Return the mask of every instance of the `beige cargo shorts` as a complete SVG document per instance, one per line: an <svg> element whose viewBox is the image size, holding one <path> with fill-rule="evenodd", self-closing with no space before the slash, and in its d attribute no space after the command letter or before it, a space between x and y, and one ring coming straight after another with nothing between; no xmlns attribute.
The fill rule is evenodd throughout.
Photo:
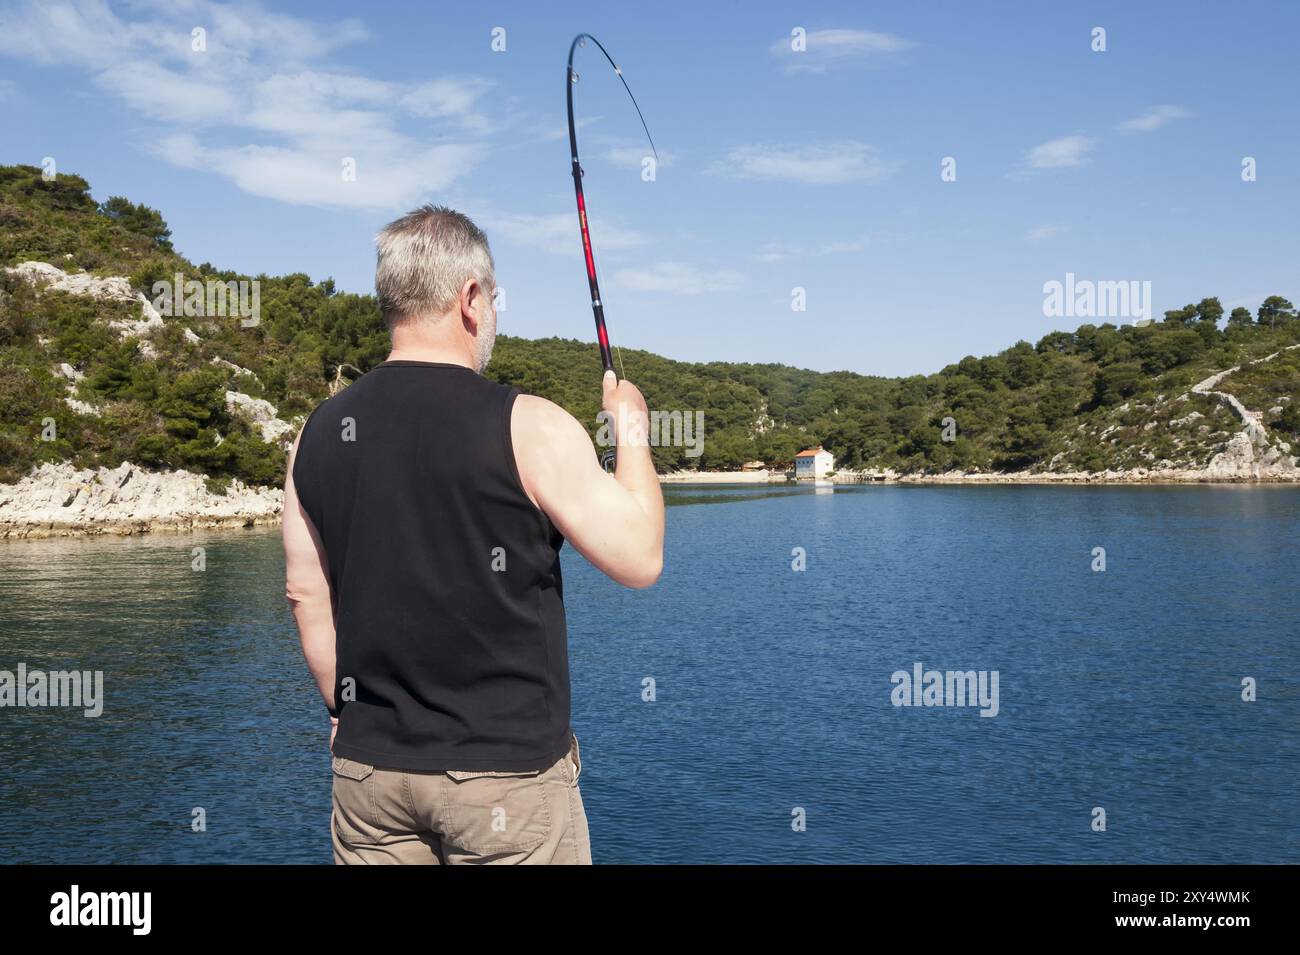
<svg viewBox="0 0 1300 955"><path fill-rule="evenodd" d="M575 734L568 753L546 770L414 772L385 769L336 756L332 758L333 776L332 836L335 864L591 864L589 831L578 783L582 763Z"/></svg>

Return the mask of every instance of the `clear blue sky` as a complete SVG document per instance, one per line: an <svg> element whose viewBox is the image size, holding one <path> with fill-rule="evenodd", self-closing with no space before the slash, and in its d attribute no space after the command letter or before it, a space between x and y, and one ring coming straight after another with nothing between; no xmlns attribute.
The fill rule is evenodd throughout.
<svg viewBox="0 0 1300 955"><path fill-rule="evenodd" d="M1296 231L1300 168L1295 92L1300 86L1298 3L912 4L484 3L0 3L0 162L39 163L45 155L90 180L97 199L118 193L162 210L183 255L249 273L305 272L351 291L372 290L373 234L385 221L425 200L451 204L479 220L491 238L506 299L504 334L593 338L564 136L563 61L574 33L594 32L621 62L665 160L654 183L640 179L641 128L614 75L584 49L577 102L589 205L613 341L682 359L755 361L891 375L933 371L968 354L984 354L1078 321L1043 317L1043 284L1071 273L1094 280L1150 280L1156 313L1210 295L1254 309L1266 294L1300 295ZM191 28L207 29L207 53L191 51ZM1241 182L1243 156L1256 157L1258 181ZM807 312L790 310L792 287L807 289ZM957 181L940 181L942 157L956 158ZM808 31L806 52L789 50L792 28ZM342 182L342 157L357 159L357 181ZM1105 53L1090 49L1095 26L1107 29ZM505 27L506 51L492 51L492 28Z"/></svg>

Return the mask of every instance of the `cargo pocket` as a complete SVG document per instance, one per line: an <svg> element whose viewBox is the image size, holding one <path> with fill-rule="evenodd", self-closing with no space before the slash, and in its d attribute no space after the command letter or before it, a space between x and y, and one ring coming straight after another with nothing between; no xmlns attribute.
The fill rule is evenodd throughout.
<svg viewBox="0 0 1300 955"><path fill-rule="evenodd" d="M525 771L447 771L444 793L444 840L462 850L479 855L521 852L541 846L550 837L551 821L547 787L541 770Z"/></svg>
<svg viewBox="0 0 1300 955"><path fill-rule="evenodd" d="M383 834L376 823L374 766L334 755L332 759L333 778L333 825L340 839L346 844L376 845Z"/></svg>

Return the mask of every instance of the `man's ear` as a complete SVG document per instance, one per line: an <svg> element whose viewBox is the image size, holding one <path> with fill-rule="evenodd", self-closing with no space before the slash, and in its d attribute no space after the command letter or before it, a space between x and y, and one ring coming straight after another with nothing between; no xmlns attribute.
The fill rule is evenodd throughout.
<svg viewBox="0 0 1300 955"><path fill-rule="evenodd" d="M462 324L466 331L472 335L477 335L479 319L474 309L482 307L480 300L483 295L483 290L477 280L470 278L465 281L459 295L459 302Z"/></svg>

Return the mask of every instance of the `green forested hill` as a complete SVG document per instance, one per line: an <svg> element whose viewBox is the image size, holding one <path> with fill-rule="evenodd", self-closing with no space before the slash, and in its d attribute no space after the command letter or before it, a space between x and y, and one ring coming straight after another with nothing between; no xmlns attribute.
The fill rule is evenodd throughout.
<svg viewBox="0 0 1300 955"><path fill-rule="evenodd" d="M134 463L156 467L179 467L260 484L280 481L284 453L226 407L226 389L269 400L286 421L302 416L325 397L340 365L365 371L385 357L388 339L373 297L336 292L330 279L314 283L307 275L243 276L187 261L174 250L162 215L118 196L98 205L81 177L64 174L47 183L36 166L0 166L0 267L35 260L100 276L124 276L149 298L153 282L181 271L187 279L260 280L261 324L244 329L237 319L172 318L142 339L121 340L106 322L138 318L140 306L33 288L15 276L0 272L0 481L13 481L42 461L70 460L82 466ZM1128 468L1164 461L1176 466L1202 466L1240 427L1217 399L1196 395L1174 401L1214 372L1277 352L1300 341L1300 324L1288 300L1274 295L1255 317L1239 308L1226 319L1216 297L1167 314L1165 320L1144 328L1087 325L1014 345L996 356L965 358L933 374L892 380L846 372L820 373L776 365L676 362L647 352L622 350L625 373L643 389L653 410L705 413L703 456L686 457L682 448L656 448L659 467L730 468L751 460L787 464L801 447L820 443L835 453L841 467L891 467L904 471ZM591 342L501 337L487 374L558 402L595 430L599 396L599 360ZM1218 388L1232 391L1284 441L1300 439L1300 349L1230 375ZM58 370L65 362L83 376L72 385ZM55 420L56 440L42 440L43 420ZM946 418L955 422L955 440L943 440Z"/></svg>

